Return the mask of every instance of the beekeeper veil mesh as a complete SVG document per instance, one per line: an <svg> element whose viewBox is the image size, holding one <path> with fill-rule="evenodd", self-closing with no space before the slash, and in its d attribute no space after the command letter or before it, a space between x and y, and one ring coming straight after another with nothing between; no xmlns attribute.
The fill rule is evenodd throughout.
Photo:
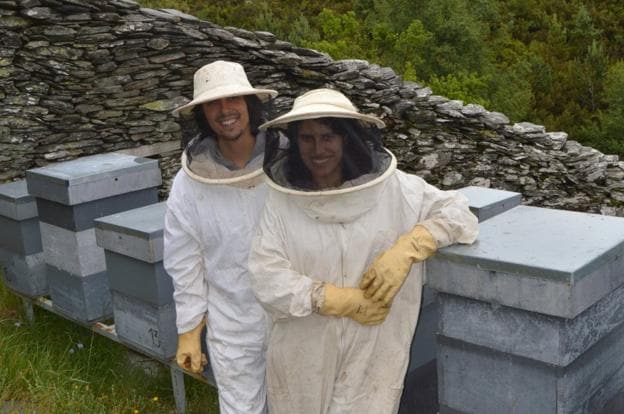
<svg viewBox="0 0 624 414"><path fill-rule="evenodd" d="M270 134L267 138L264 165L265 174L275 183L281 186L303 191L314 191L325 190L316 187L311 172L306 166L302 158L301 148L299 140L302 123L309 119L322 125L336 135L342 138L342 157L340 165L342 176L342 182L339 187L357 186L382 174L390 166L392 156L382 147L379 128L385 125L378 117L359 113L353 104L340 92L328 89L319 89L310 91L296 99L290 112L260 126L261 130L281 128L285 135Z"/></svg>

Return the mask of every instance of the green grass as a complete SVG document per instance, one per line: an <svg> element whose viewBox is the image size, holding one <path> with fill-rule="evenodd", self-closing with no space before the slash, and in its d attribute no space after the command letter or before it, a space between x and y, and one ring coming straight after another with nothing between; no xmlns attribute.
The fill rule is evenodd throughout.
<svg viewBox="0 0 624 414"><path fill-rule="evenodd" d="M149 375L134 364L129 363L129 350L124 346L35 305L35 316L33 324L27 323L21 299L7 289L0 279L0 413L7 401L20 408L20 413L83 413L87 414L106 413L175 413L175 405L168 368L159 364L155 375ZM187 407L187 413L219 413L216 390L212 386L185 376Z"/></svg>

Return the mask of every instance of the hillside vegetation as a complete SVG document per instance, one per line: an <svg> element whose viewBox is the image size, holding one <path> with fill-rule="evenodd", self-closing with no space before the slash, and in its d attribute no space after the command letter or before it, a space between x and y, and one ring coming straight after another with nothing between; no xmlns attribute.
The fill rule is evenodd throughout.
<svg viewBox="0 0 624 414"><path fill-rule="evenodd" d="M225 0L220 2L157 0L139 0L143 6L154 8L174 8L221 25L272 32L282 40L329 53L335 59L356 58L391 67L405 78L431 87L436 94L470 103L478 103L493 111L504 112L513 122L527 121L543 125L550 131L566 131L571 138L610 154L624 155L624 2L612 0L344 0Z"/></svg>

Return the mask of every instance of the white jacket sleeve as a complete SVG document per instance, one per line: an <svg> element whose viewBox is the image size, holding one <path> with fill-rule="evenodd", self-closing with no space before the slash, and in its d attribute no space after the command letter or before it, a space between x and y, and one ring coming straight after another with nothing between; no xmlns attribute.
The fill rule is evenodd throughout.
<svg viewBox="0 0 624 414"><path fill-rule="evenodd" d="M185 333L196 327L207 312L207 297L208 289L206 281L202 245L193 223L200 219L193 208L194 204L184 199L184 194L193 194L193 191L187 191L183 188L187 183L177 177L173 184L167 204L167 211L165 217L164 244L164 257L163 262L165 269L172 278L174 290L174 300L176 308L176 326L179 334Z"/></svg>
<svg viewBox="0 0 624 414"><path fill-rule="evenodd" d="M420 220L419 224L424 226L433 236L437 243L437 247L440 248L457 243L469 244L475 241L478 235L478 218L470 211L467 198L462 194L456 191L443 191L427 183L419 177L401 172L401 179L407 187L406 195L414 205L420 204L419 213Z"/></svg>
<svg viewBox="0 0 624 414"><path fill-rule="evenodd" d="M283 224L274 213L275 209L268 198L256 235L252 241L249 262L251 274L252 287L257 298L266 310L275 318L302 317L311 314L313 309L311 296L315 287L319 286L320 282L295 271L287 255L288 250L285 245Z"/></svg>

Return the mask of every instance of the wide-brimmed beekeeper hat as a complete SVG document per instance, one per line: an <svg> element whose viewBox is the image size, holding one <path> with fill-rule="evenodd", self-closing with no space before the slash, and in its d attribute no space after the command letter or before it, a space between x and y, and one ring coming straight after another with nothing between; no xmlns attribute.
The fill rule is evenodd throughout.
<svg viewBox="0 0 624 414"><path fill-rule="evenodd" d="M338 90L325 89L319 89L311 90L296 98L294 101L291 111L263 124L259 128L262 130L272 127L276 127L285 128L288 123L301 120L323 118L327 117L356 119L376 126L380 128L386 127L384 122L375 116L360 113L350 100Z"/></svg>
<svg viewBox="0 0 624 414"><path fill-rule="evenodd" d="M176 113L187 114L197 105L202 103L224 98L248 95L256 95L263 102L278 95L277 91L269 89L260 89L252 87L248 79L243 66L235 62L221 61L215 61L202 67L195 72L194 77L194 81L193 100L186 104L177 108L172 112Z"/></svg>

